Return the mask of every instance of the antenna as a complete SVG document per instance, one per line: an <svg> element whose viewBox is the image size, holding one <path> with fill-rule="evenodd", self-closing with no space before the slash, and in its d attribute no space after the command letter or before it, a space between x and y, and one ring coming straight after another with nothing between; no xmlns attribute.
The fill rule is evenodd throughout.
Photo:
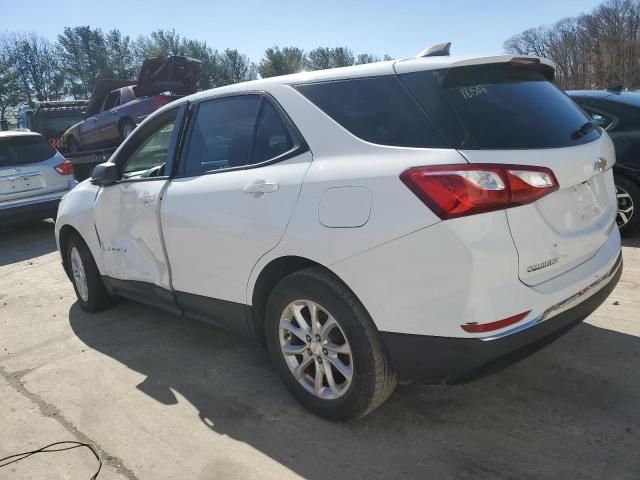
<svg viewBox="0 0 640 480"><path fill-rule="evenodd" d="M447 42L445 43L437 44L426 49L419 53L416 58L428 57L439 56L449 56L450 52L451 42Z"/></svg>

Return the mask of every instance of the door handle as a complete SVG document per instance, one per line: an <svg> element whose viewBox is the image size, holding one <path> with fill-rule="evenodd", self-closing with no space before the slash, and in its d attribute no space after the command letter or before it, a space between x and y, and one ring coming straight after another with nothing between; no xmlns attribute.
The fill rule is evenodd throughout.
<svg viewBox="0 0 640 480"><path fill-rule="evenodd" d="M279 183L269 183L262 181L257 181L246 186L242 189L246 193L254 194L255 196L259 196L263 195L267 193L272 193L278 191L279 187Z"/></svg>
<svg viewBox="0 0 640 480"><path fill-rule="evenodd" d="M145 191L138 196L138 199L144 204L146 204L151 203L155 201L155 195L147 191Z"/></svg>

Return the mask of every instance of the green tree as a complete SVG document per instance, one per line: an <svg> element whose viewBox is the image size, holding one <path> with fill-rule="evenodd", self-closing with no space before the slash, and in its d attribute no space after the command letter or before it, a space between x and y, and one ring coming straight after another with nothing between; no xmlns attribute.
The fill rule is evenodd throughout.
<svg viewBox="0 0 640 480"><path fill-rule="evenodd" d="M107 36L99 29L94 29L89 26L80 26L76 27L65 27L63 33L58 36L57 49L68 93L76 98L85 98L89 96L95 85L97 79L115 78L130 73L125 65L127 45L122 45L123 39L119 32L114 30Z"/></svg>
<svg viewBox="0 0 640 480"><path fill-rule="evenodd" d="M8 109L15 107L21 101L21 86L16 72L4 55L0 53L0 120L5 120Z"/></svg>
<svg viewBox="0 0 640 480"><path fill-rule="evenodd" d="M223 84L230 84L257 79L257 69L255 64L249 60L247 56L238 52L238 50L226 49L223 53L219 55L219 62Z"/></svg>
<svg viewBox="0 0 640 480"><path fill-rule="evenodd" d="M132 79L136 77L137 73L137 65L135 61L133 46L129 36L123 36L119 30L115 29L109 32L106 36L107 58L107 70L113 76L110 78L123 79Z"/></svg>
<svg viewBox="0 0 640 480"><path fill-rule="evenodd" d="M285 47L281 49L276 46L266 50L263 58L260 62L258 69L259 73L263 78L294 73L301 71L305 68L305 56L303 50L296 47Z"/></svg>
<svg viewBox="0 0 640 480"><path fill-rule="evenodd" d="M343 47L332 48L326 47L318 47L308 53L306 61L306 68L309 70L316 70L333 68L349 66L353 65L355 60L352 52L349 48Z"/></svg>
<svg viewBox="0 0 640 480"><path fill-rule="evenodd" d="M356 57L355 64L366 64L378 62L382 61L386 61L393 60L393 58L386 54L381 58L376 55L365 53L360 54Z"/></svg>
<svg viewBox="0 0 640 480"><path fill-rule="evenodd" d="M59 64L55 49L51 42L35 33L18 33L14 32L0 35L0 45L5 59L11 65L21 86L21 93L27 103L31 106L34 101L57 100L63 95L63 76L59 68Z"/></svg>

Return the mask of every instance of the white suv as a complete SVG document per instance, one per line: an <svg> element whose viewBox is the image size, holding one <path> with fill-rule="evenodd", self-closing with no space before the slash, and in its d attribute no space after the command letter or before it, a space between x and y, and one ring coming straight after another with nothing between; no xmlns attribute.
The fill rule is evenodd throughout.
<svg viewBox="0 0 640 480"><path fill-rule="evenodd" d="M610 138L552 83L555 67L547 60L529 57L454 58L442 56L388 62L266 79L201 92L165 106L143 122L104 165L63 199L55 231L64 266L83 309L92 312L108 307L116 296L128 297L266 341L274 364L291 393L310 411L332 420L362 417L386 400L399 379L426 382L453 381L472 369L565 329L588 316L615 287L622 270L613 175L614 152Z"/></svg>

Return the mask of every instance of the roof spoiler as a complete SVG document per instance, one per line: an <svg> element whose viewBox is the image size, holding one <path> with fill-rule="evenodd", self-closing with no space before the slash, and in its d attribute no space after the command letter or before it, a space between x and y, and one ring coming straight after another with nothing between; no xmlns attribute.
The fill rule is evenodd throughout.
<svg viewBox="0 0 640 480"><path fill-rule="evenodd" d="M449 56L450 54L451 42L447 42L445 43L441 43L427 48L419 53L416 58L428 57L441 56Z"/></svg>

